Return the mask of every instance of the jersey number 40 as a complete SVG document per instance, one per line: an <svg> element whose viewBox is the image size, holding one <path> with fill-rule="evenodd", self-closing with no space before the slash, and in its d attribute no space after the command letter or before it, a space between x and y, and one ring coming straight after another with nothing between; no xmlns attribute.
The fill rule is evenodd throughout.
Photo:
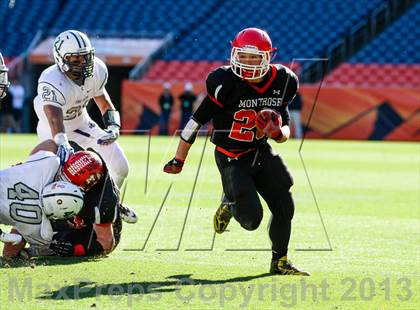
<svg viewBox="0 0 420 310"><path fill-rule="evenodd" d="M18 222L36 225L42 223L42 210L38 204L23 203L23 201L28 200L36 200L39 204L39 193L26 185L26 184L20 182L15 184L13 188L8 188L8 199L13 201L10 205L10 214L11 218Z"/></svg>

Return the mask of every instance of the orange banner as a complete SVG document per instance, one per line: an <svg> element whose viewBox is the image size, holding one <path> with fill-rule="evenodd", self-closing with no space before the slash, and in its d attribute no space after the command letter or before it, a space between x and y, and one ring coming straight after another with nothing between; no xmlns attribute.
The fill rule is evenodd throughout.
<svg viewBox="0 0 420 310"><path fill-rule="evenodd" d="M329 87L321 88L317 97L318 87L301 85L300 90L303 101L303 107L301 113L303 125L306 129L306 137L313 138L395 140L420 141L420 95L418 89L396 88L363 88ZM122 94L122 104L123 130L131 131L141 127L140 120L145 108L155 114L157 118L160 114L159 97L163 90L162 83L150 83L127 80L123 82ZM183 91L184 85L180 83L173 83L171 90L175 100L171 112L169 128L169 135L178 129L180 121L180 102L178 97ZM194 84L194 93L197 94L204 91L204 84ZM158 132L158 121L151 128L154 134Z"/></svg>

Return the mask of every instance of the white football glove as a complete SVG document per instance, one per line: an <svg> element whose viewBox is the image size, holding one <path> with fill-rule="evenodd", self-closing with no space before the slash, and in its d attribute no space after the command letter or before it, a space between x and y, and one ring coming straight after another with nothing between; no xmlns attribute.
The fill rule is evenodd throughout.
<svg viewBox="0 0 420 310"><path fill-rule="evenodd" d="M115 125L109 125L105 131L104 129L105 132L106 133L97 140L97 144L102 145L108 145L116 141L118 138L120 134L119 133L119 127Z"/></svg>
<svg viewBox="0 0 420 310"><path fill-rule="evenodd" d="M69 143L68 139L65 133L59 133L55 135L54 140L55 142L58 146L57 155L60 159L60 165L63 166L64 164L68 159L70 155L74 153L74 150Z"/></svg>
<svg viewBox="0 0 420 310"><path fill-rule="evenodd" d="M4 242L5 243L11 243L14 245L15 245L19 244L22 240L22 236L18 234L13 233L9 233L3 232L0 228L0 241Z"/></svg>

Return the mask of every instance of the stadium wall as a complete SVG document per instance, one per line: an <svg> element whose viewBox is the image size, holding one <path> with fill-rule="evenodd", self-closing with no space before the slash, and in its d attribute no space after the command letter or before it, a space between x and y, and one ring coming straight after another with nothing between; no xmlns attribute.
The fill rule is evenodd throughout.
<svg viewBox="0 0 420 310"><path fill-rule="evenodd" d="M300 90L303 99L302 120L308 138L337 139L378 140L420 141L420 110L418 90L414 88L396 88L352 87L322 87L317 97L318 87L310 85L301 85ZM121 103L122 104L123 130L129 133L135 130L146 130L151 129L153 134L158 133L158 126L160 110L158 99L163 89L161 83L131 81L127 80L123 82ZM169 133L173 134L179 126L180 118L180 104L178 97L183 90L184 83L173 83L172 92L175 100L170 119ZM193 86L196 94L204 91L204 84L198 83Z"/></svg>

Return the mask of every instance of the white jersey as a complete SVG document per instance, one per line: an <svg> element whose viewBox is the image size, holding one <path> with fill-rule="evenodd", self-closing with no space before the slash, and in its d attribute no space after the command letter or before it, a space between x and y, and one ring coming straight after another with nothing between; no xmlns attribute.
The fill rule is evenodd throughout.
<svg viewBox="0 0 420 310"><path fill-rule="evenodd" d="M26 162L0 171L0 224L14 226L28 243L35 245L42 245L49 244L52 239L53 233L50 221L46 217L41 206L40 200L42 191L45 186L53 182L56 175L59 169L60 160L53 152L41 151L35 154L30 156Z"/></svg>
<svg viewBox="0 0 420 310"><path fill-rule="evenodd" d="M79 128L82 124L86 124L90 119L86 107L91 99L104 94L105 85L107 81L108 75L107 67L100 59L95 57L94 62L94 72L92 77L86 78L84 85L79 86L70 79L61 71L57 65L52 65L43 71L38 81L37 94L34 100L34 107L40 122L44 122L49 128L48 121L42 108L46 105L50 105L58 107L62 109L65 129L66 132Z"/></svg>

